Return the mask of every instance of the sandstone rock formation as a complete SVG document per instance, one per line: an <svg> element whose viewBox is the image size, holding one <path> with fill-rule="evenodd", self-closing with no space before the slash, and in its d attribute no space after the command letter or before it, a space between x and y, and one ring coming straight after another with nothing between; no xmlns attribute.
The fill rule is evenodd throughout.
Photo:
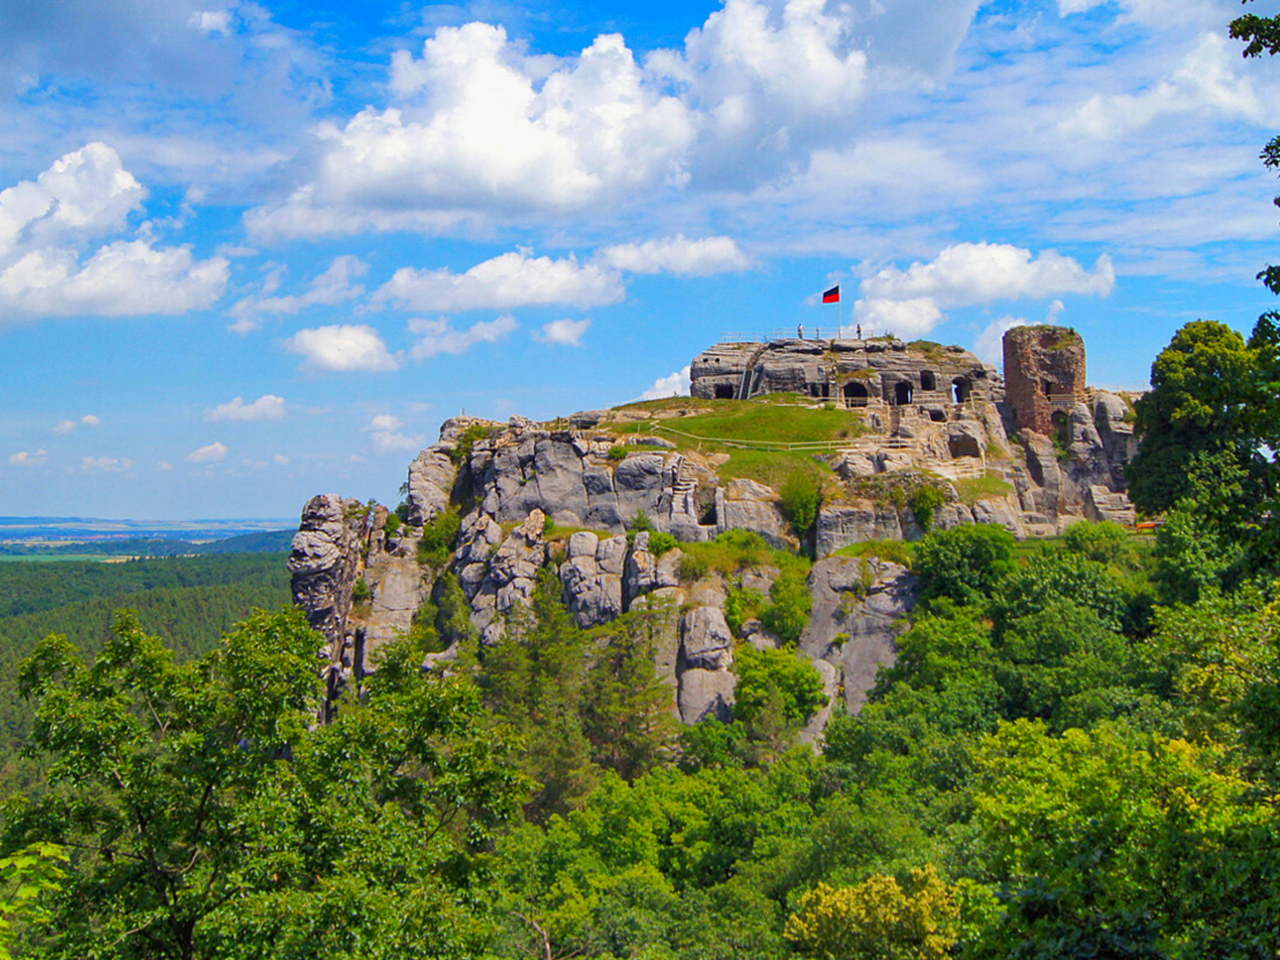
<svg viewBox="0 0 1280 960"><path fill-rule="evenodd" d="M790 393L862 407L878 403L896 406L1004 399L1003 383L997 371L963 349L926 342L906 343L892 339L848 340L778 339L766 342L727 342L713 347L696 357L691 366L691 392L694 397L709 399L748 399L766 393Z"/></svg>
<svg viewBox="0 0 1280 960"><path fill-rule="evenodd" d="M1021 537L1054 534L1084 518L1133 522L1122 470L1135 451L1132 410L1127 397L1083 388L1083 348L1059 328L1019 328L1006 337L1009 400L999 375L960 349L879 341L791 341L712 348L694 362L694 397L686 403L592 411L545 425L514 416L507 425L463 417L445 422L439 442L417 456L410 467L401 524L390 524L387 509L329 495L308 502L290 559L295 597L326 641L322 653L333 692L360 683L376 666L376 648L413 628L415 614L455 577L481 645L498 643L511 613L530 601L542 571L558 579L569 613L589 630L647 605L662 615L654 666L674 690L675 711L684 723L733 716L735 645L777 648L781 641L752 620L734 637L723 611L734 586L769 594L777 569L751 565L728 576L684 564L689 546L735 529L758 533L771 547L816 555L808 585L814 608L797 648L813 661L832 700L802 735L815 743L836 703L854 712L863 705L880 666L894 662L896 640L914 606L915 579L892 562L831 556L848 545L874 540L913 540L926 533L918 503L932 504L923 515L935 529L976 522L1001 524ZM708 452L669 421L713 408L712 397L735 379L746 395L787 389L811 397L786 403L826 406L826 397L853 402L850 437L813 453L824 478L815 527L802 542L783 510L779 491L756 479L721 472L736 450ZM425 529L460 516L460 531L449 555L424 564L417 554ZM627 532L643 514L650 528L676 538L659 541L645 529ZM428 659L446 667L455 650ZM851 382L875 395L844 393Z"/></svg>

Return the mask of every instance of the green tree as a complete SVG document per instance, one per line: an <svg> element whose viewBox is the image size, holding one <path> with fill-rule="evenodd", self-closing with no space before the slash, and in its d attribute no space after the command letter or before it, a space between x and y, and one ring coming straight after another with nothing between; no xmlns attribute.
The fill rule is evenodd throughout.
<svg viewBox="0 0 1280 960"><path fill-rule="evenodd" d="M592 745L586 734L583 719L586 701L584 687L592 652L586 635L573 621L561 599L562 586L550 567L540 571L530 606L518 605L509 618L504 637L486 656L480 680L489 708L520 735L525 745L521 757L521 770L541 785L526 807L526 816L541 821L554 812L565 813L569 806L587 794L597 781L600 771L592 759Z"/></svg>
<svg viewBox="0 0 1280 960"><path fill-rule="evenodd" d="M668 601L654 601L637 607L592 634L597 649L587 679L587 694L584 700L584 724L597 762L630 780L674 758L677 735L672 686L657 676L655 666L657 651L673 635L675 611Z"/></svg>
<svg viewBox="0 0 1280 960"><path fill-rule="evenodd" d="M997 958L1267 956L1280 944L1274 925L1261 920L1276 904L1273 813L1236 772L1223 769L1218 756L1182 741L1148 737L1136 748L1117 730L1102 726L1091 732L1069 730L1055 738L1039 723L1022 721L1004 726L982 745L973 821L988 875L1009 890L1006 919L990 928L975 956Z"/></svg>
<svg viewBox="0 0 1280 960"><path fill-rule="evenodd" d="M812 470L799 470L788 477L779 492L782 510L802 543L809 537L816 523L822 498L818 477Z"/></svg>
<svg viewBox="0 0 1280 960"><path fill-rule="evenodd" d="M827 701L821 677L811 661L789 648L757 650L748 643L738 649L734 666L738 679L735 695L735 716L748 725L758 722L767 708L771 697L778 696L783 717L787 723L795 727L803 727Z"/></svg>
<svg viewBox="0 0 1280 960"><path fill-rule="evenodd" d="M1001 579L1015 568L1013 535L1003 527L992 524L969 524L947 531L933 531L917 544L913 557L913 568L921 578L921 594L926 599L949 598L958 603L970 604L983 602L993 591Z"/></svg>
<svg viewBox="0 0 1280 960"><path fill-rule="evenodd" d="M63 866L69 858L65 850L56 844L37 842L0 859L0 960L12 960L14 955L10 949L16 936L32 925L37 928L49 922L52 916L47 906L48 898L61 890L61 881L65 874Z"/></svg>
<svg viewBox="0 0 1280 960"><path fill-rule="evenodd" d="M343 703L330 725L314 725L323 688L314 656L320 641L297 610L271 615L259 612L227 635L220 649L200 660L180 665L163 643L123 615L101 653L90 664L56 634L42 642L20 672L23 692L39 701L32 746L50 756L49 790L34 801L11 806L3 827L8 850L36 841L60 843L75 853L62 893L51 903L52 918L42 955L52 958L305 958L318 943L342 957L395 955L361 951L358 941L375 928L387 933L388 949L419 949L418 956L455 956L467 937L467 910L457 906L458 924L387 930L416 911L408 908L380 917L391 902L460 904L451 883L466 876L470 852L509 817L524 783L509 762L510 744L479 721L479 697L464 679L441 682L421 673L419 653L403 643L388 647L363 703Z"/></svg>
<svg viewBox="0 0 1280 960"><path fill-rule="evenodd" d="M1067 550L1080 554L1093 561L1105 564L1115 564L1127 561L1133 555L1129 536L1124 527L1112 521L1096 522L1083 521L1070 526L1062 537Z"/></svg>
<svg viewBox="0 0 1280 960"><path fill-rule="evenodd" d="M955 895L942 880L934 866L911 870L906 888L893 876L875 875L857 886L835 890L823 883L800 899L798 911L787 921L786 936L803 954L824 960L944 960L956 942L960 915Z"/></svg>
<svg viewBox="0 0 1280 960"><path fill-rule="evenodd" d="M1152 513L1166 511L1189 492L1188 473L1196 455L1227 453L1241 467L1256 466L1256 448L1248 434L1244 415L1258 358L1239 333L1218 322L1199 320L1184 325L1151 366L1151 389L1135 403L1137 432L1140 436L1138 452L1126 470L1134 503L1142 511Z"/></svg>

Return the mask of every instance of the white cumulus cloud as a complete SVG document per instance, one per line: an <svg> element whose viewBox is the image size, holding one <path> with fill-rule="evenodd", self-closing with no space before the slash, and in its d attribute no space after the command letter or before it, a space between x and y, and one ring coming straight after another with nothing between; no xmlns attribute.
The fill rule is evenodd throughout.
<svg viewBox="0 0 1280 960"><path fill-rule="evenodd" d="M592 322L589 318L580 320L562 319L549 322L533 335L536 340L550 344L572 346L582 346L581 339L590 327Z"/></svg>
<svg viewBox="0 0 1280 960"><path fill-rule="evenodd" d="M313 372L333 371L338 372L362 371L381 372L398 370L401 364L400 353L392 354L377 331L367 325L330 325L300 331L282 343L285 349L304 358L303 368Z"/></svg>
<svg viewBox="0 0 1280 960"><path fill-rule="evenodd" d="M54 434L59 435L65 435L75 430L81 425L92 427L100 426L101 420L98 416L92 414L88 414L81 417L78 421L69 419L57 422L51 429Z"/></svg>
<svg viewBox="0 0 1280 960"><path fill-rule="evenodd" d="M654 50L639 64L621 34L602 34L574 57L531 54L500 26L478 22L437 28L418 54L399 50L390 61L387 104L367 107L347 120L319 124L287 198L249 212L245 220L252 236L264 237L329 235L374 230L462 231L534 215L610 212L653 195L695 190L744 189L802 169L812 150L844 142L867 87L869 48L891 69L934 77L949 70L953 51L965 34L980 0L907 0L828 3L823 0L727 0L675 48Z"/></svg>
<svg viewBox="0 0 1280 960"><path fill-rule="evenodd" d="M242 397L237 396L230 402L207 409L203 418L208 422L233 421L252 422L283 419L286 415L286 403L283 398L275 395L265 395L250 403L245 403Z"/></svg>
<svg viewBox="0 0 1280 960"><path fill-rule="evenodd" d="M509 309L520 306L567 305L585 308L619 302L625 295L625 289L617 273L592 263L582 264L573 256L557 260L547 257L534 257L529 251L522 250L504 254L481 263L458 275L448 269L424 270L400 268L375 296L377 300L391 302L400 309L437 312L451 312L478 309Z"/></svg>
<svg viewBox="0 0 1280 960"><path fill-rule="evenodd" d="M688 276L710 276L718 273L747 270L751 265L751 260L731 237L717 236L691 240L680 234L673 237L651 240L643 243L609 246L598 252L597 259L617 270L640 274L652 274L665 273Z"/></svg>
<svg viewBox="0 0 1280 960"><path fill-rule="evenodd" d="M253 234L270 236L346 232L369 228L440 227L488 211L578 210L679 177L683 154L695 135L695 121L686 105L647 79L619 34L601 35L577 57L566 59L548 73L545 58L527 58L502 27L476 22L459 27L441 27L423 46L421 58L400 50L392 59L389 85L396 106L364 109L345 124L323 123L315 132L319 158L311 178L281 205L251 212L246 220Z"/></svg>
<svg viewBox="0 0 1280 960"><path fill-rule="evenodd" d="M363 431L370 433L374 451L377 455L382 456L419 450L424 446L424 438L420 436L412 436L402 433L403 422L397 417L391 414L380 414L373 417Z"/></svg>
<svg viewBox="0 0 1280 960"><path fill-rule="evenodd" d="M653 385L644 391L641 396L641 400L649 400L675 396L688 396L691 388L691 365L683 368L665 377L658 378Z"/></svg>
<svg viewBox="0 0 1280 960"><path fill-rule="evenodd" d="M798 151L842 137L842 127L861 99L867 78L867 53L856 47L852 21L857 15L850 5L830 5L820 0L785 0L781 3L758 0L725 0L723 7L710 15L702 26L688 33L682 50L656 52L646 62L659 75L678 86L699 120L699 140L689 158L694 178L745 185L786 167Z"/></svg>
<svg viewBox="0 0 1280 960"><path fill-rule="evenodd" d="M413 319L408 323L409 330L420 338L410 350L411 359L421 361L442 354L460 355L479 343L497 342L518 328L516 320L511 315L505 315L490 321L482 321L465 330L455 330L448 320Z"/></svg>
<svg viewBox="0 0 1280 960"><path fill-rule="evenodd" d="M25 467L35 467L43 465L47 462L47 451L40 449L33 452L20 451L12 455L7 459L10 466Z"/></svg>
<svg viewBox="0 0 1280 960"><path fill-rule="evenodd" d="M227 10L207 10L193 12L189 20L190 27L204 33L215 33L226 35L231 31L231 12Z"/></svg>
<svg viewBox="0 0 1280 960"><path fill-rule="evenodd" d="M187 456L187 461L194 464L207 464L221 462L227 456L228 448L220 442L215 442L194 451Z"/></svg>
<svg viewBox="0 0 1280 960"><path fill-rule="evenodd" d="M129 213L141 208L147 192L124 167L116 151L103 143L92 143L61 158L33 181L24 181L0 193L0 297L11 315L33 317L81 315L116 316L179 314L209 306L222 296L229 276L229 262L221 256L198 261L187 246L157 247L150 238L111 241L82 258L82 248L97 237L125 229Z"/></svg>
<svg viewBox="0 0 1280 960"><path fill-rule="evenodd" d="M864 337L888 333L904 337L920 337L931 332L945 317L933 298L924 297L904 300L880 299L866 299L857 301L854 306L855 321L862 326Z"/></svg>
<svg viewBox="0 0 1280 960"><path fill-rule="evenodd" d="M103 143L95 142L61 157L33 181L24 181L0 192L0 257L22 244L40 247L85 240L123 229L130 213L141 208L147 191L124 167L115 150Z"/></svg>
<svg viewBox="0 0 1280 960"><path fill-rule="evenodd" d="M1115 272L1110 258L1104 255L1099 258L1092 273L1071 258L1047 249L1035 258L1029 250L1006 244L962 243L944 249L935 260L927 263L917 262L905 270L889 266L862 281L861 292L867 299L900 300L930 298L942 307L957 307L1006 300L1036 299L1067 294L1109 296L1115 285Z"/></svg>

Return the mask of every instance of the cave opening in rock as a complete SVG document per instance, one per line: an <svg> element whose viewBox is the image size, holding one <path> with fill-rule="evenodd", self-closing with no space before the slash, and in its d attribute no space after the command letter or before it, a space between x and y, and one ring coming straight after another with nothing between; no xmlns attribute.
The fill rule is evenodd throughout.
<svg viewBox="0 0 1280 960"><path fill-rule="evenodd" d="M847 382L842 390L846 407L863 407L867 406L869 399L869 394L867 389L863 384L856 381Z"/></svg>
<svg viewBox="0 0 1280 960"><path fill-rule="evenodd" d="M901 406L910 404L912 402L913 390L911 383L901 381L895 384L894 392L895 404Z"/></svg>
<svg viewBox="0 0 1280 960"><path fill-rule="evenodd" d="M966 457L982 458L982 452L981 445L975 437L967 435L959 435L949 438L948 445L952 459Z"/></svg>
<svg viewBox="0 0 1280 960"><path fill-rule="evenodd" d="M970 382L964 378L958 378L953 381L952 387L954 403L963 403L967 402L970 396L971 388Z"/></svg>
<svg viewBox="0 0 1280 960"><path fill-rule="evenodd" d="M925 391L933 391L937 390L935 374L930 371L922 371L920 375L921 381L921 389Z"/></svg>
<svg viewBox="0 0 1280 960"><path fill-rule="evenodd" d="M734 399L734 388L730 385L725 384L715 385L714 399Z"/></svg>

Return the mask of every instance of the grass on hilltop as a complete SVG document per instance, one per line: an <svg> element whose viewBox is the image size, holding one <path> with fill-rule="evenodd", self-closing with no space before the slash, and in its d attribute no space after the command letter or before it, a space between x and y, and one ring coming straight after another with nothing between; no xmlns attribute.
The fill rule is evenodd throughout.
<svg viewBox="0 0 1280 960"><path fill-rule="evenodd" d="M866 432L861 413L833 406L815 409L796 404L803 399L793 394L770 394L768 402L671 398L629 406L644 409L689 409L700 411L674 420L650 420L615 425L616 431L625 434L651 434L671 440L681 450L697 450L705 454L726 453L730 459L717 470L722 480L750 479L777 489L798 471L828 474L830 469L814 459L814 451L790 451L783 449L743 449L721 441L748 441L797 444L851 440Z"/></svg>

